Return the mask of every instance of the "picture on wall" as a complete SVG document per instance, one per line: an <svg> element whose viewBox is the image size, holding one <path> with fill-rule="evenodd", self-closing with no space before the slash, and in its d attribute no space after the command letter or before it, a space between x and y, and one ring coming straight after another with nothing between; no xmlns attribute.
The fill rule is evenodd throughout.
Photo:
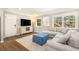
<svg viewBox="0 0 79 59"><path fill-rule="evenodd" d="M64 19L64 27L73 28L75 27L75 16L71 15L72 16L65 16Z"/></svg>
<svg viewBox="0 0 79 59"><path fill-rule="evenodd" d="M62 17L54 17L54 27L62 27Z"/></svg>
<svg viewBox="0 0 79 59"><path fill-rule="evenodd" d="M37 26L41 26L41 19L37 19Z"/></svg>

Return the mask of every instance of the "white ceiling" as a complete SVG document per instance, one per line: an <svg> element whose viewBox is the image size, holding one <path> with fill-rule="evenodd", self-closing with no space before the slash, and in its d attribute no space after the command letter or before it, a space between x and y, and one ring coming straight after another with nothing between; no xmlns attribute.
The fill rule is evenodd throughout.
<svg viewBox="0 0 79 59"><path fill-rule="evenodd" d="M46 13L46 12L52 10L56 10L53 8L6 8L6 11L16 13L26 15L40 15Z"/></svg>
<svg viewBox="0 0 79 59"><path fill-rule="evenodd" d="M6 8L5 10L9 12L10 12L22 15L35 16L43 15L46 14L55 13L63 11L72 10L74 10L74 8Z"/></svg>

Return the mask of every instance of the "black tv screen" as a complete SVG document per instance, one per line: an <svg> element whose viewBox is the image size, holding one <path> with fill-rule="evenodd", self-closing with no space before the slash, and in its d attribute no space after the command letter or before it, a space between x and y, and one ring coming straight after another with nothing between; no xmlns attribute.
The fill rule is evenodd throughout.
<svg viewBox="0 0 79 59"><path fill-rule="evenodd" d="M21 19L21 26L31 26L31 20L25 19Z"/></svg>

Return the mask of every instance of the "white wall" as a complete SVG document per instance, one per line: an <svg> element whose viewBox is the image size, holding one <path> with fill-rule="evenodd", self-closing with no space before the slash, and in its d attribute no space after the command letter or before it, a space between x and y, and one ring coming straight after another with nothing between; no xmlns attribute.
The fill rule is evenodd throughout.
<svg viewBox="0 0 79 59"><path fill-rule="evenodd" d="M0 13L0 40L1 38L1 11Z"/></svg>
<svg viewBox="0 0 79 59"><path fill-rule="evenodd" d="M78 29L79 27L79 10L73 10L75 11L70 11L66 12L68 11L59 13L54 14L50 14L37 17L37 19L40 18L44 19L42 18L46 16L49 17L50 17L50 20L53 20L49 23L53 25L49 26L54 29L55 29L54 24L54 16L61 16L65 17L63 16L74 15L75 17L75 29ZM64 18L63 20L62 23L63 21L62 27L63 29L64 25ZM45 27L42 25L40 29L41 30ZM35 26L37 27L35 27L36 30L35 31L40 27ZM51 17L52 17L53 18L51 18ZM42 24L43 24L43 23L42 22ZM47 26L47 28L48 28L48 27Z"/></svg>
<svg viewBox="0 0 79 59"><path fill-rule="evenodd" d="M18 15L17 28L17 35L25 33L28 33L33 31L32 20L31 22L31 26L29 26L27 27L30 27L30 30L28 31L26 31L26 28L27 26L21 26L20 23L21 25L20 21L21 23L20 19L29 19L30 20L32 19L28 16L26 16Z"/></svg>
<svg viewBox="0 0 79 59"><path fill-rule="evenodd" d="M19 15L9 12L5 12L5 16L8 14L16 16L16 22L16 23L13 24L16 24L16 34L14 35L20 35L21 33L21 29L23 28L26 32L26 27L25 26L23 27L20 26L20 19L30 19L30 17L29 16ZM9 23L8 25L4 22L5 23L4 30L5 34L4 32L4 37L8 37L12 35L11 31L8 31L7 28L10 29L12 28L10 28L6 27L10 25ZM15 19L15 18L11 17L9 18L13 18L11 19L12 21L10 22L15 21L13 19ZM5 19L6 23L8 20L9 19ZM30 31L32 31L32 25L31 27L30 25L31 29ZM7 34L8 32L9 34L10 35ZM12 24L12 23L11 23L11 24Z"/></svg>
<svg viewBox="0 0 79 59"><path fill-rule="evenodd" d="M1 31L0 30L1 34L0 36L1 36L0 40L1 39L0 41L3 42L4 40L3 41L4 36L3 38L4 34L2 33L4 33L3 28L4 16L4 12L1 8L0 11L1 21L0 26L1 24L1 29L0 27Z"/></svg>
<svg viewBox="0 0 79 59"><path fill-rule="evenodd" d="M52 19L53 21L52 25L54 28L54 16L62 16L63 17L62 21L63 25L62 23L62 29L64 26L64 16L73 15L75 16L75 28L78 29L78 11L74 11L72 12L68 12L60 14L52 15Z"/></svg>

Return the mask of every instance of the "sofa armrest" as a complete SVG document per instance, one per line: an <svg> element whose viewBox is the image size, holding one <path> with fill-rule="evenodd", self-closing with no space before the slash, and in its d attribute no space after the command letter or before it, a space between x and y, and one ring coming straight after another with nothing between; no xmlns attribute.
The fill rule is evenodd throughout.
<svg viewBox="0 0 79 59"><path fill-rule="evenodd" d="M54 48L60 51L79 51L79 49L74 48L70 46L60 43L49 40L48 40L46 45L51 46L49 47Z"/></svg>

